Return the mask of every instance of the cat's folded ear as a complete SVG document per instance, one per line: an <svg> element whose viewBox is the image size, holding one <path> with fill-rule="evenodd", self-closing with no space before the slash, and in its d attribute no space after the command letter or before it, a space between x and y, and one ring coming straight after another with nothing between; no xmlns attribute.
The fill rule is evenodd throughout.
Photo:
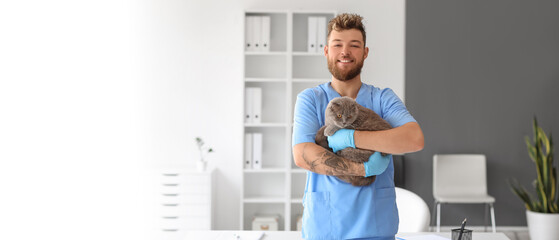
<svg viewBox="0 0 559 240"><path fill-rule="evenodd" d="M341 100L340 102L341 98L339 97L332 99L329 103L329 105L334 106L340 106L341 104Z"/></svg>

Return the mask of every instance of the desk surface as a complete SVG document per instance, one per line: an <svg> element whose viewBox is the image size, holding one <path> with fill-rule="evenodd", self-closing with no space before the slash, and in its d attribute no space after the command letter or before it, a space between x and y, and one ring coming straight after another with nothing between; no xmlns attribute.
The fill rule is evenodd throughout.
<svg viewBox="0 0 559 240"><path fill-rule="evenodd" d="M257 240L260 232L246 231L187 231L183 239L217 240ZM271 231L269 232L263 232L264 236L259 240L302 240L301 232L295 231ZM510 240L505 234L501 233L479 232L474 231L472 238L476 240ZM436 235L450 239L450 232L443 232L439 233L431 232L426 232L422 233L399 233L395 236L405 239L411 237L423 235Z"/></svg>

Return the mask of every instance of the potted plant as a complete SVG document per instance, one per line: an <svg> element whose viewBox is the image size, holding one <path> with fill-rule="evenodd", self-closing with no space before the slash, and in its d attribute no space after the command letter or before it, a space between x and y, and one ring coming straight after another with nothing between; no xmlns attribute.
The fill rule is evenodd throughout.
<svg viewBox="0 0 559 240"><path fill-rule="evenodd" d="M200 158L198 162L197 163L197 167L198 171L203 172L206 170L207 166L207 158L205 158L208 153L214 152L212 148L204 145L206 144L204 142L200 137L196 137L195 140L197 144L200 154Z"/></svg>
<svg viewBox="0 0 559 240"><path fill-rule="evenodd" d="M526 190L523 186L519 185L516 180L509 183L514 193L524 202L526 209L528 228L531 239L545 240L546 239L557 239L559 235L559 213L557 193L557 178L556 169L553 163L553 144L551 134L548 137L541 127L538 126L536 118L534 116L533 125L534 137L532 142L527 135L525 139L529 155L536 167L537 177L533 184L536 192L537 197L533 198Z"/></svg>

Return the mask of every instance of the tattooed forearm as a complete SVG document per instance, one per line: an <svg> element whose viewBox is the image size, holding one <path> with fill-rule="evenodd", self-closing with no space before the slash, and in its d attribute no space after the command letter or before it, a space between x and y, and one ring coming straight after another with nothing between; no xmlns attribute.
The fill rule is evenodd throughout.
<svg viewBox="0 0 559 240"><path fill-rule="evenodd" d="M306 145L302 152L303 152L302 157L307 165L308 165L308 169L314 172L326 175L330 175L334 176L339 175L351 175L360 176L359 167L353 162L344 159L338 156L332 152L322 148L318 151L306 151Z"/></svg>
<svg viewBox="0 0 559 240"><path fill-rule="evenodd" d="M327 166L332 168L332 175L348 175L349 166L348 165L343 159L329 151L325 151L323 154L324 164Z"/></svg>
<svg viewBox="0 0 559 240"><path fill-rule="evenodd" d="M309 145L305 145L303 149L302 156L304 160L307 164L309 166L309 170L316 172L316 168L318 164L317 163L317 159L314 160L314 161L307 157L305 153L307 152L307 146Z"/></svg>

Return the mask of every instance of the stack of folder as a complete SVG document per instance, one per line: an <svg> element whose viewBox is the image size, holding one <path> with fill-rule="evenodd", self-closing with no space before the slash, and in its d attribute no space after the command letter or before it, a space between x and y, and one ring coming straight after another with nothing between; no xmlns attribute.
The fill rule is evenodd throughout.
<svg viewBox="0 0 559 240"><path fill-rule="evenodd" d="M245 90L245 123L262 123L261 117L262 105L262 89L254 87L246 87Z"/></svg>
<svg viewBox="0 0 559 240"><path fill-rule="evenodd" d="M308 52L312 52L312 53L316 52L321 53L326 45L326 41L327 35L326 31L327 29L326 22L326 17L312 17L312 16L308 18L308 43L307 48Z"/></svg>
<svg viewBox="0 0 559 240"><path fill-rule="evenodd" d="M244 169L262 169L262 137L263 137L262 133L245 133L245 142L244 157L245 155L244 163Z"/></svg>
<svg viewBox="0 0 559 240"><path fill-rule="evenodd" d="M270 16L246 16L245 25L245 51L252 52L270 52L270 23L271 19Z"/></svg>
<svg viewBox="0 0 559 240"><path fill-rule="evenodd" d="M246 169L262 169L262 133L246 133L245 136L245 165L244 163ZM255 87L246 87L245 90L245 123L261 123L262 101L262 89Z"/></svg>

